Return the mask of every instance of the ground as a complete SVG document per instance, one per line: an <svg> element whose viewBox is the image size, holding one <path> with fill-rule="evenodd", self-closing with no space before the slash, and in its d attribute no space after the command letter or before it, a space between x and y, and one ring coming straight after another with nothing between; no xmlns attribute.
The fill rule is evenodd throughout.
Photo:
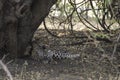
<svg viewBox="0 0 120 80"><path fill-rule="evenodd" d="M16 59L11 61L7 66L13 76L14 80L120 80L120 52L118 48L115 51L115 53L113 52L115 48L115 44L114 42L116 39L115 35L110 36L110 40L111 38L112 42L101 41L97 41L96 39L87 39L89 32L85 31L74 31L74 35L73 35L69 32L60 30L60 31L53 30L54 33L59 36L64 38L57 38L53 37L50 35L44 30L39 29L36 33L33 40L36 40L40 45L44 45L48 48L52 50L55 50L66 51L74 54L79 53L80 55L80 57L76 59L70 60L71 59L53 61L46 63L43 61L38 61L31 58L27 59ZM6 80L5 78L7 77L5 73L1 68L0 71L0 80ZM6 63L11 60L3 60L4 63ZM68 36L67 37L67 38L64 37Z"/></svg>

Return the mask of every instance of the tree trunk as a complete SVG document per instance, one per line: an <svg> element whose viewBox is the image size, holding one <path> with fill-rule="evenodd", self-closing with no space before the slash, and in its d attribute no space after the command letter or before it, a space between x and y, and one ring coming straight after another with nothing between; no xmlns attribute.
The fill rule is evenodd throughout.
<svg viewBox="0 0 120 80"><path fill-rule="evenodd" d="M31 41L34 34L34 33L44 19L48 14L52 5L58 0L0 0L0 49L6 46L6 48L12 57L23 57L27 46L28 46Z"/></svg>

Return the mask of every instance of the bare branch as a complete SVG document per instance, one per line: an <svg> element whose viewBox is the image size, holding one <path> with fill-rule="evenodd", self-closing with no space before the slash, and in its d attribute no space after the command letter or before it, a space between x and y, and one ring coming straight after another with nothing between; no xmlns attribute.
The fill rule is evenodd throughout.
<svg viewBox="0 0 120 80"><path fill-rule="evenodd" d="M13 78L10 72L7 67L2 61L3 60L0 60L0 64L3 69L6 73L9 79L9 80L13 80Z"/></svg>

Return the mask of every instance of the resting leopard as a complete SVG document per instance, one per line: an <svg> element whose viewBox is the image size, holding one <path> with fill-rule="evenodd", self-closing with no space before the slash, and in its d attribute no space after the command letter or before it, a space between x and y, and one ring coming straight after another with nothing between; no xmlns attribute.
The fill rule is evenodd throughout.
<svg viewBox="0 0 120 80"><path fill-rule="evenodd" d="M73 54L66 52L64 52L53 50L48 49L44 46L42 46L36 43L35 43L31 46L33 47L32 51L32 55L31 55L33 59L38 60L36 61L43 60L53 61L58 60L59 61L60 60L71 59L72 60L80 57L80 54Z"/></svg>

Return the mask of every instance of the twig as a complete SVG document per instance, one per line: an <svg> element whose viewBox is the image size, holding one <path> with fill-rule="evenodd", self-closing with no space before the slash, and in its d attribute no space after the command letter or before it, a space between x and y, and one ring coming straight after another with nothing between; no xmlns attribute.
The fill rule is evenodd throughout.
<svg viewBox="0 0 120 80"><path fill-rule="evenodd" d="M6 73L9 79L9 80L13 80L13 78L10 72L7 67L2 61L1 59L0 61L0 65L1 65L3 69Z"/></svg>
<svg viewBox="0 0 120 80"><path fill-rule="evenodd" d="M2 62L8 55L9 54L5 55L4 55L1 60Z"/></svg>

